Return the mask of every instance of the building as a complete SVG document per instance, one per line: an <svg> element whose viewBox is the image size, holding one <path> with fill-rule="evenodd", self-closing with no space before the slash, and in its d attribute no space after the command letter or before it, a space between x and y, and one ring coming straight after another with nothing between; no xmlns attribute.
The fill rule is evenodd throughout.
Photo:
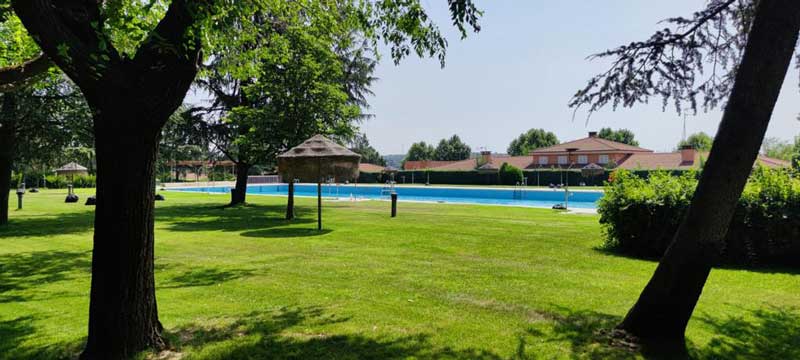
<svg viewBox="0 0 800 360"><path fill-rule="evenodd" d="M498 155L485 151L475 158L459 161L407 161L403 170L474 171L497 171L504 162L521 169L530 170L564 168L579 169L593 164L610 169L620 168L632 170L684 170L700 168L708 153L691 148L683 148L675 152L657 153L652 150L599 138L596 132L589 132L587 137L544 148L535 149L527 156L510 156ZM770 168L790 166L790 162L759 155L757 163Z"/></svg>

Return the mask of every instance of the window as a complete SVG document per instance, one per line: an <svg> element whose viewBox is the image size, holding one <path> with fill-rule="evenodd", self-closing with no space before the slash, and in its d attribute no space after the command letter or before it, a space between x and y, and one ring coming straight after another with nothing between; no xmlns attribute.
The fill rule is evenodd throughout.
<svg viewBox="0 0 800 360"><path fill-rule="evenodd" d="M586 155L579 155L578 158L578 164L588 164L588 156Z"/></svg>
<svg viewBox="0 0 800 360"><path fill-rule="evenodd" d="M540 156L539 159L539 164L542 165L547 165L548 163L548 157L546 156Z"/></svg>
<svg viewBox="0 0 800 360"><path fill-rule="evenodd" d="M568 163L567 156L558 156L558 164L560 165L564 165Z"/></svg>
<svg viewBox="0 0 800 360"><path fill-rule="evenodd" d="M598 162L601 164L608 164L609 162L609 156L607 155L600 155L599 158Z"/></svg>

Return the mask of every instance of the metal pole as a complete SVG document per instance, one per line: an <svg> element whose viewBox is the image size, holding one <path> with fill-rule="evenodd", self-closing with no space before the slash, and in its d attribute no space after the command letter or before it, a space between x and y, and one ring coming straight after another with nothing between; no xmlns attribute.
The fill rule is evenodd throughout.
<svg viewBox="0 0 800 360"><path fill-rule="evenodd" d="M321 182L318 182L318 230L322 230L322 209L321 190L322 192Z"/></svg>
<svg viewBox="0 0 800 360"><path fill-rule="evenodd" d="M392 192L391 195L391 217L396 217L397 211L397 197L398 197L396 192Z"/></svg>

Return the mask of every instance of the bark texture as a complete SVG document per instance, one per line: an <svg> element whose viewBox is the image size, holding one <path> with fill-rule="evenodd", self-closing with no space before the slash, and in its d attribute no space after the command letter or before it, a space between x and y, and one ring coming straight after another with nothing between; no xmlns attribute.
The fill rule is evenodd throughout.
<svg viewBox="0 0 800 360"><path fill-rule="evenodd" d="M800 30L800 2L793 0L761 0L758 6L743 58L737 73L734 86L713 144L713 149L706 164L690 207L670 246L661 260L654 274L637 301L618 328L637 337L646 345L650 345L660 352L672 350L685 354L684 334L688 322L700 296L714 260L723 248L723 240L737 203L755 161L792 57Z"/></svg>
<svg viewBox="0 0 800 360"><path fill-rule="evenodd" d="M16 145L16 107L14 97L11 93L2 95L0 106L0 225L8 224L9 206L9 197L11 186L11 173Z"/></svg>
<svg viewBox="0 0 800 360"><path fill-rule="evenodd" d="M100 7L103 2L78 0L12 0L13 9L46 55L79 86L93 112L97 168L97 200L92 268L88 337L81 359L127 359L146 349L159 349L164 347L157 311L153 267L154 256L153 217L156 149L161 128L181 103L197 73L201 46L199 29L194 25L211 8L208 0L172 0L165 15L140 46L133 57L122 57L104 31L105 20Z"/></svg>
<svg viewBox="0 0 800 360"><path fill-rule="evenodd" d="M107 112L109 119L95 119L97 158L97 201L95 215L95 225L89 319L89 335L82 359L125 359L144 349L151 348L159 349L164 347L157 311L153 265L154 253L153 213L155 164L158 132L137 127L135 121L119 121L121 116L126 116L124 112ZM128 112L127 120L134 120Z"/></svg>
<svg viewBox="0 0 800 360"><path fill-rule="evenodd" d="M246 203L246 194L248 177L248 173L250 169L251 165L241 162L236 163L236 181L234 189L232 189L231 194L231 206L242 204Z"/></svg>
<svg viewBox="0 0 800 360"><path fill-rule="evenodd" d="M294 183L291 179L288 183L287 209L286 210L286 220L290 220L294 219L295 215L294 214Z"/></svg>

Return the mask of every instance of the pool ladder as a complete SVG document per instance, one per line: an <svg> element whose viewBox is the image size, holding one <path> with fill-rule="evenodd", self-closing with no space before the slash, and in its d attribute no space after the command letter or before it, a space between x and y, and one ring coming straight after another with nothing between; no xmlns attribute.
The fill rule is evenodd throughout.
<svg viewBox="0 0 800 360"><path fill-rule="evenodd" d="M525 196L525 194L524 187L527 186L523 183L517 182L517 183L514 187L512 197L515 200L523 200Z"/></svg>
<svg viewBox="0 0 800 360"><path fill-rule="evenodd" d="M383 188L382 186L381 193L381 197L389 197L395 190L395 182L393 181L387 181Z"/></svg>

